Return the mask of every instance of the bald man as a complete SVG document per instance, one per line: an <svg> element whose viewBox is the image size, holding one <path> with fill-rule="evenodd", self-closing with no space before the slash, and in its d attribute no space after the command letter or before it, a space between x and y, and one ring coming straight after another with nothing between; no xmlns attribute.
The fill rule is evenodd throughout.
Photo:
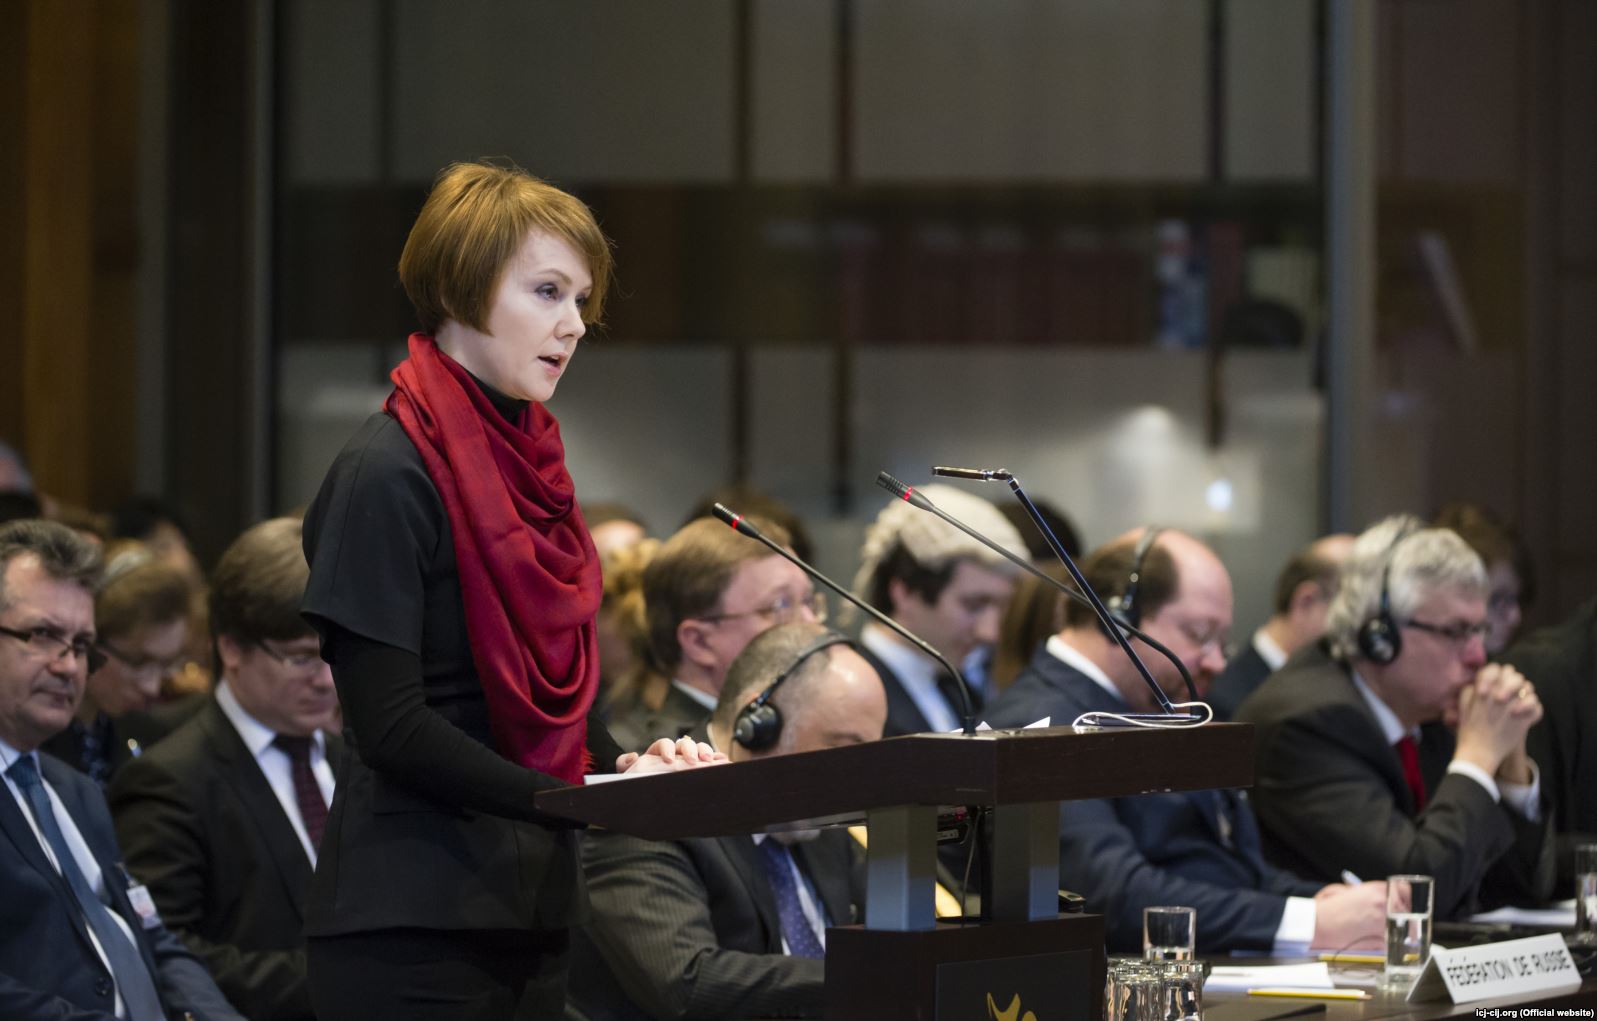
<svg viewBox="0 0 1597 1021"><path fill-rule="evenodd" d="M1142 910L1151 905L1177 904L1197 907L1197 952L1211 955L1238 950L1291 953L1313 946L1339 949L1381 943L1384 923L1384 883L1325 886L1270 867L1263 861L1258 826L1241 791L1195 791L1065 803L1061 811L1061 885L1085 894L1089 910L1104 914L1110 951L1140 950ZM1166 529L1149 537L1139 529L1091 553L1082 566L1089 584L1123 616L1172 650L1189 669L1201 693L1225 664L1222 649L1232 618L1232 587L1224 566L1208 548L1190 536ZM1065 623L986 714L993 727L1020 726L1049 715L1054 725L1067 725L1086 712L1155 712L1159 702L1088 609L1072 602ZM1173 702L1186 701L1185 688L1174 665L1139 646L1150 672Z"/></svg>
<svg viewBox="0 0 1597 1021"><path fill-rule="evenodd" d="M1278 576L1273 595L1273 612L1269 620L1253 634L1249 644L1232 657L1214 683L1207 697L1218 719L1230 719L1241 704L1273 672L1280 669L1294 652L1318 640L1325 633L1328 610L1336 593L1339 568L1351 549L1355 538L1349 534L1331 534L1315 540L1292 557Z"/></svg>
<svg viewBox="0 0 1597 1021"><path fill-rule="evenodd" d="M857 849L844 830L655 842L598 830L584 836L584 862L593 918L574 945L569 994L572 1005L585 1016L610 1018L655 1017L727 1018L820 1016L823 1006L825 929L857 921L864 894ZM751 640L729 667L714 713L698 733L736 763L765 757L846 746L881 738L888 706L879 676L843 636L811 621L774 626ZM744 708L759 698L776 711L777 726L739 726Z"/></svg>

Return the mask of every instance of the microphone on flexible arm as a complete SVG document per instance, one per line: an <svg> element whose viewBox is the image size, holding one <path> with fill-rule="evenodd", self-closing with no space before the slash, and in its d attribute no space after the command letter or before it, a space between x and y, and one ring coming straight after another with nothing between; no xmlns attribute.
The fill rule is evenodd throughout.
<svg viewBox="0 0 1597 1021"><path fill-rule="evenodd" d="M821 583L841 597L864 611L875 620L936 661L954 677L961 701L962 731L967 736L976 734L976 714L969 686L963 675L940 652L882 612L826 576L788 550L766 536L754 525L722 504L715 503L712 510L714 516L741 534L761 543L799 568L811 578Z"/></svg>
<svg viewBox="0 0 1597 1021"><path fill-rule="evenodd" d="M1121 718L1139 723L1203 723L1208 716L1177 710L1125 637L1129 633L1167 657L1179 672L1193 701L1198 701L1195 685L1185 665L1171 650L1139 629L1113 616L1090 587L1077 566L1049 527L1012 472L1004 469L979 469L938 466L932 469L934 475L980 481L1007 481L1055 554L1066 568L1079 590L1073 589L1038 569L1033 564L973 529L939 508L923 494L884 471L877 476L878 485L909 503L938 517L1076 601L1091 608L1105 630L1114 640L1145 682L1162 710L1159 714L1117 714L1099 717L1099 722Z"/></svg>

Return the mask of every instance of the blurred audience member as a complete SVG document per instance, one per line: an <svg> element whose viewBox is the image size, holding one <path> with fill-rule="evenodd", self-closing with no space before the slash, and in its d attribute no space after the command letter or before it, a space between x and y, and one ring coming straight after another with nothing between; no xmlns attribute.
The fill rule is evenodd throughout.
<svg viewBox="0 0 1597 1021"><path fill-rule="evenodd" d="M1442 507L1432 525L1453 530L1475 551L1486 567L1488 584L1486 652L1495 657L1510 645L1521 624L1523 608L1534 600L1534 574L1528 551L1513 528L1485 508L1465 503L1455 503Z"/></svg>
<svg viewBox="0 0 1597 1021"><path fill-rule="evenodd" d="M304 923L305 899L340 764L342 745L331 730L337 701L330 668L320 657L318 637L299 613L309 572L298 519L277 517L246 530L220 558L210 599L223 672L214 698L156 747L118 771L109 795L128 869L147 884L162 919L208 967L229 1001L255 1021L313 1021L306 974Z"/></svg>
<svg viewBox="0 0 1597 1021"><path fill-rule="evenodd" d="M197 585L203 584L204 576L193 550L186 523L176 508L154 497L143 496L130 499L116 508L110 515L110 525L113 537L136 540L144 544L156 558L184 572Z"/></svg>
<svg viewBox="0 0 1597 1021"><path fill-rule="evenodd" d="M210 692L213 675L212 653L204 572L193 552L185 520L175 508L155 497L135 497L120 505L110 516L113 536L142 542L155 557L182 572L190 586L190 623L186 665L163 680L163 695L168 698Z"/></svg>
<svg viewBox="0 0 1597 1021"><path fill-rule="evenodd" d="M123 543L109 556L104 579L94 599L100 664L89 674L86 691L72 723L46 742L43 749L83 772L103 787L117 768L176 727L199 707L198 698L157 708L163 678L181 669L187 657L190 585L179 570L154 558L149 551L137 543Z"/></svg>
<svg viewBox="0 0 1597 1021"><path fill-rule="evenodd" d="M607 724L618 745L636 751L658 736L683 737L711 714L732 661L754 636L776 624L824 618L824 606L808 577L785 559L712 517L691 521L663 543L643 572L643 590L653 661L671 680L659 707L651 713L643 707L613 715ZM785 546L788 536L780 525L755 517L752 521L772 540Z"/></svg>
<svg viewBox="0 0 1597 1021"><path fill-rule="evenodd" d="M1527 751L1540 768L1542 787L1553 809L1557 838L1558 881L1556 896L1563 897L1572 889L1574 844L1597 842L1597 598L1580 605L1563 623L1531 633L1511 646L1501 658L1533 680L1546 713L1527 736Z"/></svg>
<svg viewBox="0 0 1597 1021"><path fill-rule="evenodd" d="M1354 542L1353 535L1335 534L1319 538L1293 556L1276 579L1270 619L1254 633L1248 645L1230 657L1225 670L1217 677L1207 697L1217 719L1229 720L1243 701L1297 650L1317 640L1324 634L1328 610L1336 591L1338 571Z"/></svg>
<svg viewBox="0 0 1597 1021"><path fill-rule="evenodd" d="M644 570L662 545L656 539L646 539L602 557L603 596L596 622L601 666L601 718L652 713L660 708L671 682L653 665L643 587Z"/></svg>
<svg viewBox="0 0 1597 1021"><path fill-rule="evenodd" d="M1346 870L1363 877L1414 873L1434 876L1437 917L1454 918L1506 903L1539 903L1552 891L1554 842L1535 767L1526 751L1526 734L1543 713L1534 685L1512 668L1485 661L1487 579L1480 559L1456 533L1399 514L1362 532L1344 564L1323 641L1300 650L1238 709L1237 720L1255 725L1255 804L1271 859L1302 874L1332 880Z"/></svg>
<svg viewBox="0 0 1597 1021"><path fill-rule="evenodd" d="M1042 533L1018 500L1005 499L997 504L1000 511L1013 526L1023 541L1034 564L1041 567L1060 563ZM1049 528L1072 559L1078 559L1083 552L1079 533L1067 515L1049 500L1033 500L1035 505Z"/></svg>
<svg viewBox="0 0 1597 1021"><path fill-rule="evenodd" d="M8 493L13 492L34 493L34 480L20 453L12 445L0 440L0 492Z"/></svg>
<svg viewBox="0 0 1597 1021"><path fill-rule="evenodd" d="M995 694L1007 688L1032 659L1044 641L1064 628L1066 596L1053 586L1032 575L1026 574L1019 578L1012 598L1002 620L990 678ZM1074 587L1066 568L1057 561L1038 565L1046 574Z"/></svg>
<svg viewBox="0 0 1597 1021"><path fill-rule="evenodd" d="M892 499L867 529L854 586L872 605L933 647L957 667L998 640L1000 621L1013 594L1018 567L943 520L900 499ZM888 703L886 736L957 729L961 725L962 703L955 680L935 661L886 628L868 620L860 631L861 650L883 681ZM944 511L1013 552L1024 556L1025 547L1016 531L991 502L949 485L935 484L915 488Z"/></svg>
<svg viewBox="0 0 1597 1021"><path fill-rule="evenodd" d="M582 505L581 510L600 558L604 558L612 553L634 545L645 539L648 533L647 527L641 516L625 505L613 502L599 502L589 505Z"/></svg>
<svg viewBox="0 0 1597 1021"><path fill-rule="evenodd" d="M684 523L703 517L713 517L713 507L718 502L744 517L762 518L781 526L790 540L785 544L801 559L813 563L813 543L801 518L785 504L766 493L745 483L738 483L717 488L704 496L690 511Z"/></svg>

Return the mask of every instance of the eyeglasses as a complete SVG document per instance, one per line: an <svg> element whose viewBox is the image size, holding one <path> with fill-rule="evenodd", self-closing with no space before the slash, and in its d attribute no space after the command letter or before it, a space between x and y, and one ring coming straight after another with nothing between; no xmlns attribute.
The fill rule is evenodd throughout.
<svg viewBox="0 0 1597 1021"><path fill-rule="evenodd" d="M1485 638L1489 630L1489 625L1485 622L1472 624L1463 622L1458 622L1447 625L1439 625L1417 620L1411 619L1406 622L1405 626L1435 635L1454 645L1461 645L1473 638Z"/></svg>
<svg viewBox="0 0 1597 1021"><path fill-rule="evenodd" d="M701 616L695 619L713 622L756 616L769 619L772 626L788 623L799 620L804 610L808 609L816 622L825 622L827 615L827 602L822 592L813 592L800 600L787 595L780 597L769 605L746 611Z"/></svg>
<svg viewBox="0 0 1597 1021"><path fill-rule="evenodd" d="M33 654L54 661L69 653L84 661L90 673L99 669L104 663L104 655L96 648L92 636L78 635L70 638L57 629L46 626L39 626L27 629L16 629L0 626L0 633L24 643Z"/></svg>
<svg viewBox="0 0 1597 1021"><path fill-rule="evenodd" d="M302 653L285 653L273 648L264 640L258 640L253 643L271 658L290 670L301 673L308 673L321 667L324 662L319 651Z"/></svg>
<svg viewBox="0 0 1597 1021"><path fill-rule="evenodd" d="M187 661L187 655L181 655L173 659L164 661L144 656L132 656L124 653L105 642L99 642L96 647L103 663L106 656L117 661L130 671L139 672L146 671L152 668L163 678L172 676L181 670Z"/></svg>

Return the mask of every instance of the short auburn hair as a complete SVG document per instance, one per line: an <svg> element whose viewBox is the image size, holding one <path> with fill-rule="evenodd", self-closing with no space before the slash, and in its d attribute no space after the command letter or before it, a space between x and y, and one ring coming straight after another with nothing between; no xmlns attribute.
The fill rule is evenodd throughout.
<svg viewBox="0 0 1597 1021"><path fill-rule="evenodd" d="M504 167L483 163L454 163L440 173L409 234L398 265L400 279L418 315L423 332L434 333L448 319L484 333L496 289L507 265L534 229L563 240L587 260L592 284L582 315L585 323L599 323L612 271L610 245L586 204L515 166Z"/></svg>

